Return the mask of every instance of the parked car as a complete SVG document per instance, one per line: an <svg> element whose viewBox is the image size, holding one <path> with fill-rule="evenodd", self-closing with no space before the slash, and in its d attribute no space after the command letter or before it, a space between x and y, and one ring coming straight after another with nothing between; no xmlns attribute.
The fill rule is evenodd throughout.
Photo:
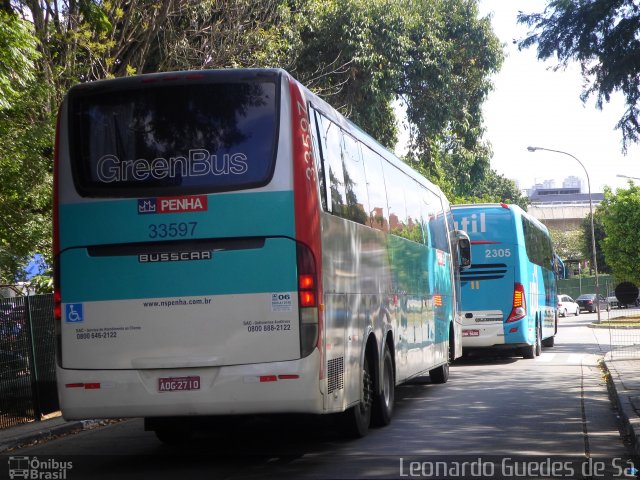
<svg viewBox="0 0 640 480"><path fill-rule="evenodd" d="M598 303L600 311L604 310L609 311L610 307L607 300L604 296L593 294L584 294L579 296L576 300L580 308L580 311L587 311L592 313L596 311Z"/></svg>
<svg viewBox="0 0 640 480"><path fill-rule="evenodd" d="M612 308L619 307L619 303L614 291L608 293L607 297L607 301L611 309Z"/></svg>
<svg viewBox="0 0 640 480"><path fill-rule="evenodd" d="M622 308L636 307L640 305L640 291L636 285L631 282L621 282L616 286L615 290L609 293L607 299L612 307L615 306Z"/></svg>
<svg viewBox="0 0 640 480"><path fill-rule="evenodd" d="M570 296L566 295L557 295L557 310L559 316L565 317L569 314L572 314L576 316L580 315L580 307Z"/></svg>

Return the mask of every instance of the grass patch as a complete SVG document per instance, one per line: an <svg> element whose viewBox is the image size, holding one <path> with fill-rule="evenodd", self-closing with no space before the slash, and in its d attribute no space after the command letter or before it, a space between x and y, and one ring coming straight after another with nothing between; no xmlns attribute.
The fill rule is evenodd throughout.
<svg viewBox="0 0 640 480"><path fill-rule="evenodd" d="M605 320L601 320L600 324L596 324L596 326L603 327L619 327L636 328L640 328L640 313L635 315L631 315L612 318Z"/></svg>

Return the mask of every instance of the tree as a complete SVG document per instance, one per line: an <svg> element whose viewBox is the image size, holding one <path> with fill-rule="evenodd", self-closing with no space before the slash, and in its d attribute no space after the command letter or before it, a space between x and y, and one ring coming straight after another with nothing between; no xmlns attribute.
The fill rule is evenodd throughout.
<svg viewBox="0 0 640 480"><path fill-rule="evenodd" d="M611 269L603 250L604 240L606 236L606 230L604 226L604 220L606 216L603 209L602 205L599 205L594 212L594 228L596 244L596 256L598 271L600 273L610 273ZM587 259L593 264L593 247L591 229L591 214L588 214L581 222L582 237L583 239L582 252L583 258Z"/></svg>
<svg viewBox="0 0 640 480"><path fill-rule="evenodd" d="M320 2L305 2L309 12L303 16L307 22L301 34L301 50L294 64L294 73L348 117L388 147L393 148L396 142L396 128L392 103L399 98L406 107L411 140L406 161L440 185L448 195L469 196L486 180L491 180L489 160L492 152L482 138L483 130L481 106L491 88L490 76L501 67L503 53L488 18L480 18L476 0L434 0L419 2L408 0L332 0Z"/></svg>
<svg viewBox="0 0 640 480"><path fill-rule="evenodd" d="M640 238L640 187L629 181L628 189L617 189L615 193L606 187L604 193L605 197L603 202L598 209L602 211L602 221L606 235L601 242L606 260L614 276L619 280L632 281L635 285L640 285Z"/></svg>
<svg viewBox="0 0 640 480"><path fill-rule="evenodd" d="M491 147L482 140L483 131L481 106L491 87L490 76L500 67L503 53L488 18L480 18L476 0L267 0L260 2L249 0L56 0L44 2L13 0L0 3L0 10L27 26L39 57L22 57L28 61L9 63L10 88L21 92L0 120L0 167L7 166L0 180L7 183L6 208L18 213L12 219L14 233L0 229L0 244L9 245L15 268L23 261L22 244L41 249L41 235L51 227L48 206L51 193L52 150L55 113L66 91L76 83L135 74L184 69L239 67L284 67L389 148L395 146L397 130L393 103L399 99L406 105L411 134L410 154L405 159L441 186L449 196L519 201L514 184L490 170ZM17 182L11 180L27 171L29 176ZM9 58L3 49L0 59ZM0 62L0 83L4 71Z"/></svg>
<svg viewBox="0 0 640 480"><path fill-rule="evenodd" d="M37 63L39 55L36 49L37 42L32 33L30 24L20 19L13 13L0 9L0 283L12 283L23 278L23 269L34 252L48 253L50 249L50 192L53 131L53 120L42 109L42 102L46 102L46 85L41 85L37 80L38 74Z"/></svg>
<svg viewBox="0 0 640 480"><path fill-rule="evenodd" d="M40 68L44 80L54 87L49 107L55 110L65 92L76 83L128 75L185 69L263 66L284 66L298 44L296 36L298 12L296 7L290 8L288 0L268 0L257 2L250 0L112 0L108 1L86 0L38 2L27 0L11 2L16 12L31 20L42 56Z"/></svg>
<svg viewBox="0 0 640 480"><path fill-rule="evenodd" d="M34 63L38 56L36 48L36 41L30 30L30 24L7 12L0 10L0 110L9 109L11 105L20 95L20 91L27 87L29 82L34 80Z"/></svg>
<svg viewBox="0 0 640 480"><path fill-rule="evenodd" d="M457 204L464 203L499 203L516 204L526 211L529 204L529 199L521 193L514 181L508 179L503 176L498 174L493 169L486 172L481 172L478 176L477 182L469 192L461 196L455 196L453 202Z"/></svg>
<svg viewBox="0 0 640 480"><path fill-rule="evenodd" d="M554 228L549 228L549 233L550 233L555 251L562 260L576 260L585 258L584 255L584 232L577 230L566 231Z"/></svg>
<svg viewBox="0 0 640 480"><path fill-rule="evenodd" d="M640 56L640 8L634 0L550 0L543 13L526 14L519 12L518 21L533 28L527 37L518 44L521 49L537 44L537 57L544 60L555 57L559 60L558 68L564 67L571 61L579 61L586 86L581 94L583 102L595 94L597 98L596 106L601 109L604 102L609 102L612 92L619 91L625 96L626 110L615 127L622 131L623 147L625 151L630 143L638 143L640 132L638 120L640 95L640 64L637 60Z"/></svg>

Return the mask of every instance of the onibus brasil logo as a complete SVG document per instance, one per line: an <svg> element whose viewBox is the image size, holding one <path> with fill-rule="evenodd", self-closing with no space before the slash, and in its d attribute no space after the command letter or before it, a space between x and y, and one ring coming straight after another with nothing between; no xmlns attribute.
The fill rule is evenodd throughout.
<svg viewBox="0 0 640 480"><path fill-rule="evenodd" d="M72 462L68 461L61 461L50 458L41 460L37 457L21 456L10 456L8 460L9 476L12 479L54 480L67 480L67 472L73 468Z"/></svg>

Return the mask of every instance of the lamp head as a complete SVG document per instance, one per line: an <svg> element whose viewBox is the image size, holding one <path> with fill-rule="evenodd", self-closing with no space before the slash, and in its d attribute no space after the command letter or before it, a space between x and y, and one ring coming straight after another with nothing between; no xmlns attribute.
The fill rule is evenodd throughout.
<svg viewBox="0 0 640 480"><path fill-rule="evenodd" d="M529 146L528 145L527 150L530 152L535 152L537 149L537 147Z"/></svg>

